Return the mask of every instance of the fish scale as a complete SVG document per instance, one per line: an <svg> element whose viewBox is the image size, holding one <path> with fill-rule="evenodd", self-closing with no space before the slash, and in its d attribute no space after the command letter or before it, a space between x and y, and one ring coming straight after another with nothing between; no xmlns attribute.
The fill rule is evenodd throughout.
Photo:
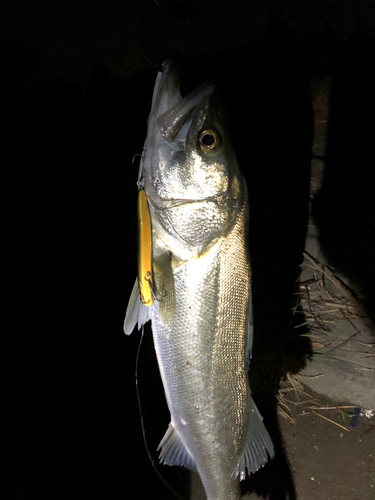
<svg viewBox="0 0 375 500"><path fill-rule="evenodd" d="M168 404L172 416L172 425L180 435L190 455L195 458L195 463L210 498L219 498L219 490L223 498L230 498L229 493L237 491L235 473L240 452L243 448L247 389L244 364L240 359L244 352L244 338L226 334L238 328L244 329L246 318L246 308L231 309L232 315L229 319L226 310L232 306L232 300L226 301L228 282L223 282L220 271L226 267L224 242L220 241L210 255L181 266L175 275L176 283L176 319L172 327L166 331L164 325L158 321L158 314L156 308L152 316L155 344ZM206 331L205 336L197 335L192 340L186 343L186 331ZM215 478L214 487L204 472L205 463L210 463L210 475ZM216 294L209 290L216 288L223 288L223 300L218 300ZM192 279L186 279L187 276L198 276L193 287ZM233 281L238 281L237 277L232 275ZM204 262L208 258L212 263Z"/></svg>

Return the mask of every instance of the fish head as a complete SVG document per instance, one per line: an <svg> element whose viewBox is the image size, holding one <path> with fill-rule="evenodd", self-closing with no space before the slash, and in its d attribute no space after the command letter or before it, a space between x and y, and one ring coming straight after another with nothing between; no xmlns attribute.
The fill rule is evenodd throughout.
<svg viewBox="0 0 375 500"><path fill-rule="evenodd" d="M184 97L181 96L179 76L170 61L163 63L163 71L158 74L154 91L151 111L148 121L148 130L140 167L138 184L145 189L150 209L152 223L174 254L183 260L198 256L228 231L235 212L243 201L243 181L225 124L225 115L213 83L206 82Z"/></svg>

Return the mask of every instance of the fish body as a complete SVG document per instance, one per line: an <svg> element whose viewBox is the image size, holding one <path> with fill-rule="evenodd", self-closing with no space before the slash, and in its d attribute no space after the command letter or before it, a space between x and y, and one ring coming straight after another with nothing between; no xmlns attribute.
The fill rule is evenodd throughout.
<svg viewBox="0 0 375 500"><path fill-rule="evenodd" d="M271 440L251 396L248 379L249 356L252 340L251 311L251 275L248 245L248 206L247 189L226 131L223 114L212 85L205 84L184 98L180 96L178 78L170 62L166 62L156 80L144 151L140 166L138 185L146 193L152 230L152 278L149 283L155 301L148 306L141 302L137 279L127 310L124 328L129 335L138 321L138 327L151 318L154 343L171 419L169 427L159 446L161 462L168 465L182 465L199 472L208 500L236 500L240 498L239 479L264 465L274 452Z"/></svg>

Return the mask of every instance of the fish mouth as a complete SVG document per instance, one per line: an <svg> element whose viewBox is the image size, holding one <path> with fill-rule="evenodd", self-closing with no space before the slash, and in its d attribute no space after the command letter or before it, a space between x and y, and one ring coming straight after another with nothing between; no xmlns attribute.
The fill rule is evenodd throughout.
<svg viewBox="0 0 375 500"><path fill-rule="evenodd" d="M192 119L191 115L193 110L207 97L211 95L214 90L214 85L206 81L196 89L183 98L180 92L180 78L172 62L168 60L163 63L163 72L159 73L154 92L151 114L164 140L168 142L173 142L188 118Z"/></svg>
<svg viewBox="0 0 375 500"><path fill-rule="evenodd" d="M153 200L149 200L150 205L155 209L164 209L173 208L186 205L212 202L217 203L221 202L228 197L226 192L216 194L215 196L210 196L202 198L188 199L190 198L168 199L163 199L159 197L158 201Z"/></svg>

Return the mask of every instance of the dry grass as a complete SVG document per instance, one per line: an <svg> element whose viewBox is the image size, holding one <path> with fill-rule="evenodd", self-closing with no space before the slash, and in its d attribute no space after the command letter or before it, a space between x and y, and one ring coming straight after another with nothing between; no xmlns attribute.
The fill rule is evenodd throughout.
<svg viewBox="0 0 375 500"><path fill-rule="evenodd" d="M346 431L350 432L349 425L355 406L341 405L333 405L329 404L320 397L318 398L311 393L301 382L298 375L287 375L287 378L281 382L279 392L277 397L278 401L278 411L279 415L288 420L294 424L298 418L312 414L314 414L321 418L326 420ZM326 416L329 413L335 420ZM343 423L336 422L339 418Z"/></svg>
<svg viewBox="0 0 375 500"><path fill-rule="evenodd" d="M301 306L306 321L295 328L308 325L308 335L311 339L313 350L317 352L321 349L329 346L336 340L335 336L329 335L338 321L348 320L354 325L351 320L367 317L358 300L354 291L349 288L329 267L322 264L305 251L303 267L308 266L313 270L313 277L309 280L300 282L297 304ZM290 422L295 423L297 418L313 413L349 432L349 423L354 406L333 406L313 395L311 391L304 386L297 375L288 374L285 380L281 382L278 397L278 413L284 418L289 419ZM326 416L330 413L335 419L339 419L343 424L337 422Z"/></svg>
<svg viewBox="0 0 375 500"><path fill-rule="evenodd" d="M302 266L309 266L313 271L313 278L306 281L300 282L299 301L305 314L306 322L296 326L297 328L307 324L309 328L309 335L312 340L312 346L315 351L331 343L333 339L327 334L331 331L336 323L343 320L350 320L367 317L364 310L358 301L355 292L337 276L333 272L329 267L322 264L315 259L310 254L304 253L305 260Z"/></svg>

